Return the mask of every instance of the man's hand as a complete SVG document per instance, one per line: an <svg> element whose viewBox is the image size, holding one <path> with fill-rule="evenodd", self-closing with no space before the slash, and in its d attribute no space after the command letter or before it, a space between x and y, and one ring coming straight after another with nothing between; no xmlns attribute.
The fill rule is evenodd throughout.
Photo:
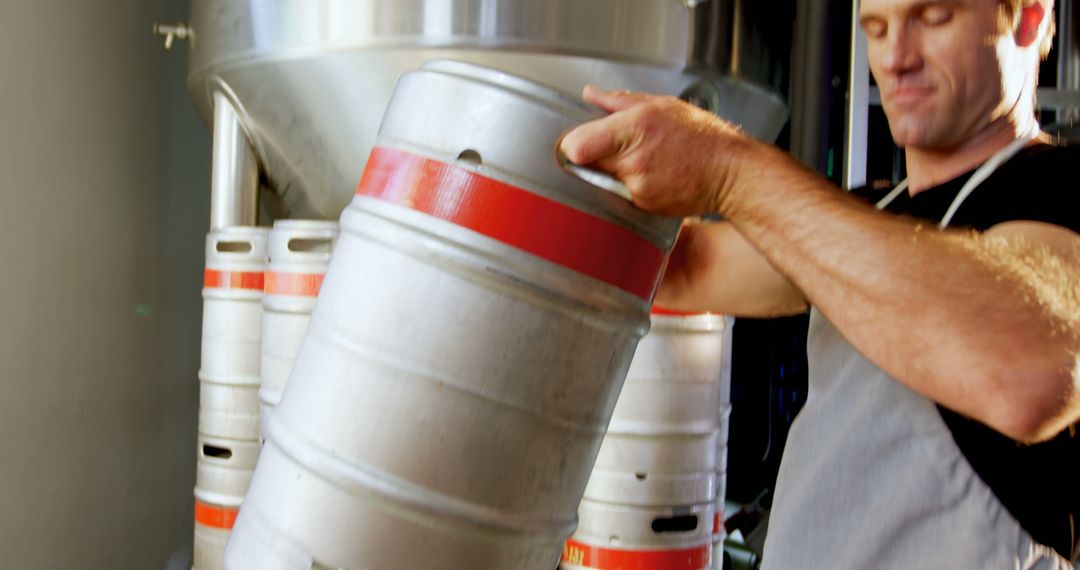
<svg viewBox="0 0 1080 570"><path fill-rule="evenodd" d="M572 163L596 168L611 173L630 189L635 205L648 211L675 216L690 216L723 211L747 153L758 143L741 132L737 127L674 97L625 92L607 92L589 86L582 92L585 100L611 113L607 117L581 125L567 134L561 143L561 149Z"/></svg>
<svg viewBox="0 0 1080 570"><path fill-rule="evenodd" d="M586 165L611 173L630 189L635 205L647 211L686 217L708 213L733 214L742 190L752 192L761 180L755 173L777 171L776 164L795 163L783 153L742 133L737 127L674 97L624 92L606 92L586 86L584 99L612 113L608 116L582 125L565 135L560 147L572 163ZM673 251L656 302L677 310L708 310L743 316L770 316L799 313L806 308L805 296L782 275L730 224L691 224L685 226Z"/></svg>

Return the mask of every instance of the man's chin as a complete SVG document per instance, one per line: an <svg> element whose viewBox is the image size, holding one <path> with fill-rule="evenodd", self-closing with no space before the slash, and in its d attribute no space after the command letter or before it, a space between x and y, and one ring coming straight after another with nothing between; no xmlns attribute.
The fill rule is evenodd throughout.
<svg viewBox="0 0 1080 570"><path fill-rule="evenodd" d="M923 138L920 134L906 131L899 132L895 130L893 132L893 142L898 148L917 147L924 146L925 142Z"/></svg>
<svg viewBox="0 0 1080 570"><path fill-rule="evenodd" d="M889 123L894 143L897 147L904 148L912 147L919 148L934 148L944 145L944 133L939 133L930 127L931 121L925 118L904 117L904 120Z"/></svg>

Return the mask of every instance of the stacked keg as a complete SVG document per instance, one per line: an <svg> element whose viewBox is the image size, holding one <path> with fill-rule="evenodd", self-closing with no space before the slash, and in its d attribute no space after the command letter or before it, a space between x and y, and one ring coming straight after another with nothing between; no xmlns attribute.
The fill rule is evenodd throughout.
<svg viewBox="0 0 1080 570"><path fill-rule="evenodd" d="M683 314L654 310L651 330L638 347L579 509L579 526L562 551L562 570L598 569L673 570L708 570L720 524L717 507L722 508L722 483L717 482L724 469L720 454L726 455L726 433L722 420L728 390L723 372L726 322L723 316L704 314Z"/></svg>
<svg viewBox="0 0 1080 570"><path fill-rule="evenodd" d="M326 272L338 234L337 222L302 220L278 220L274 225L268 240L268 260L263 301L262 349L261 370L262 383L259 389L261 404L261 424L265 425L272 410L280 401L295 359L308 326L309 319Z"/></svg>
<svg viewBox="0 0 1080 570"><path fill-rule="evenodd" d="M225 555L230 569L421 568L428 570L551 570L575 525L575 514L637 342L648 328L648 307L680 220L645 214L626 201L563 170L556 158L557 141L574 126L603 115L578 99L502 72L453 62L434 62L401 77L354 199L341 217L341 233L284 397L267 421L265 445Z"/></svg>
<svg viewBox="0 0 1080 570"><path fill-rule="evenodd" d="M262 304L267 237L267 229L252 227L230 227L213 231L207 236L203 297L203 318L198 435L193 562L195 570L217 570L223 567L223 552L259 455L259 398Z"/></svg>
<svg viewBox="0 0 1080 570"><path fill-rule="evenodd" d="M721 371L721 387L718 412L720 431L717 441L716 464L716 511L714 517L713 540L714 570L723 570L723 542L727 535L724 525L726 518L726 474L728 459L728 445L731 410L730 390L731 386L731 363L734 317L725 317Z"/></svg>

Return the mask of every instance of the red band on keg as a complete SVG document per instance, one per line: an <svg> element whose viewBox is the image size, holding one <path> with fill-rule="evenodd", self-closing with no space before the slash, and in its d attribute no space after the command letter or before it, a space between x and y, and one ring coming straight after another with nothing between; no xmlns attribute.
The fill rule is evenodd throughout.
<svg viewBox="0 0 1080 570"><path fill-rule="evenodd" d="M264 283L264 276L262 272L245 272L223 271L215 270L207 268L204 273L204 288L243 289L262 290Z"/></svg>
<svg viewBox="0 0 1080 570"><path fill-rule="evenodd" d="M679 311L665 308L654 305L651 310L651 314L663 316L690 316L708 314L707 312Z"/></svg>
<svg viewBox="0 0 1080 570"><path fill-rule="evenodd" d="M573 540L568 540L564 546L561 560L567 563L602 570L701 570L707 568L710 561L710 544L691 548L674 550L627 550L603 548L589 545Z"/></svg>
<svg viewBox="0 0 1080 570"><path fill-rule="evenodd" d="M376 147L372 151L356 194L365 195L418 211L469 229L534 255L605 282L645 299L650 298L664 261L664 251L633 232L596 217L514 186L477 174L469 170L395 149Z"/></svg>
<svg viewBox="0 0 1080 570"><path fill-rule="evenodd" d="M238 514L238 509L234 509L218 507L207 504L195 499L195 521L200 524L211 527L223 529L232 529Z"/></svg>
<svg viewBox="0 0 1080 570"><path fill-rule="evenodd" d="M317 297L325 276L324 274L306 274L294 273L266 272L265 277L264 289L265 293L273 295L289 295Z"/></svg>
<svg viewBox="0 0 1080 570"><path fill-rule="evenodd" d="M715 513L714 516L713 535L715 536L721 534L721 530L723 529L723 510L718 509Z"/></svg>

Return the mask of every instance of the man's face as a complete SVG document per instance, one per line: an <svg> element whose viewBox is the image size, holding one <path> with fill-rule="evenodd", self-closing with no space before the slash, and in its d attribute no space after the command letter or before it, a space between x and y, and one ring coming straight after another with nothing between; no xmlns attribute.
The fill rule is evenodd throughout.
<svg viewBox="0 0 1080 570"><path fill-rule="evenodd" d="M880 90L882 102L897 146L944 150L955 147L992 120L999 118L1008 111L1000 53L1009 37L1001 28L998 18L998 0L861 0L860 22L867 35L869 64Z"/></svg>

